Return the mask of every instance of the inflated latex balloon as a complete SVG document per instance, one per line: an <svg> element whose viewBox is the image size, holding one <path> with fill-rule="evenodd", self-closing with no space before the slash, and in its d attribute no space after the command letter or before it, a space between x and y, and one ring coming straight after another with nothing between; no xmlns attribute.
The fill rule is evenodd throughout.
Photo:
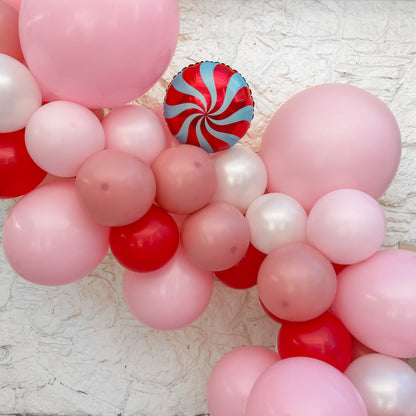
<svg viewBox="0 0 416 416"><path fill-rule="evenodd" d="M39 83L45 99L49 101L59 99L73 101L91 108L107 108L125 104L145 93L162 75L168 66L175 50L179 29L179 16L177 0L157 0L150 2L146 0L88 0L25 0L21 7L19 20L22 48L27 64Z"/></svg>
<svg viewBox="0 0 416 416"><path fill-rule="evenodd" d="M194 264L203 269L213 271L219 271L227 269L237 264L244 256L249 246L250 238L250 231L246 220L239 210L231 205L224 203L213 203L191 215L185 221L182 229L181 238L184 251L187 256Z"/></svg>
<svg viewBox="0 0 416 416"><path fill-rule="evenodd" d="M368 416L364 403L357 390L344 374L326 363L315 359L303 357L295 357L282 360L274 364L262 374L255 384L249 396L246 411L246 416L281 416L285 415L296 416Z"/></svg>
<svg viewBox="0 0 416 416"><path fill-rule="evenodd" d="M271 120L263 136L260 153L268 172L268 191L290 194L309 211L317 200L326 194L337 189L348 188L358 189L377 199L385 192L395 175L399 164L401 152L401 142L399 129L395 118L382 101L365 91L347 84L324 84L307 89L295 95L280 107Z"/></svg>
<svg viewBox="0 0 416 416"><path fill-rule="evenodd" d="M144 273L126 272L123 281L123 292L125 301L130 311L141 323L154 329L167 330L180 329L192 323L203 313L210 301L213 289L213 274L198 268L190 262L179 248L173 257L165 266L152 272Z"/></svg>
<svg viewBox="0 0 416 416"><path fill-rule="evenodd" d="M395 358L379 354L368 354L353 361L344 373L355 386L363 399L368 411L368 416L414 416L416 413L416 374L415 370L402 360Z"/></svg>
<svg viewBox="0 0 416 416"><path fill-rule="evenodd" d="M18 13L15 8L6 1L0 0L0 53L8 55L16 59L21 62L25 61L24 60L20 45L18 27Z"/></svg>
<svg viewBox="0 0 416 416"><path fill-rule="evenodd" d="M270 193L261 196L252 202L246 213L246 217L250 227L251 237L251 241L254 246L261 251L267 254L273 250L286 244L306 241L306 228L307 216L305 210L298 202L288 195L277 193Z"/></svg>
<svg viewBox="0 0 416 416"><path fill-rule="evenodd" d="M333 305L334 312L341 320L353 336L365 345L377 352L401 358L416 357L416 338L413 331L416 326L416 304L413 297L416 292L416 253L404 250L381 250L365 261L346 267L338 276L338 289Z"/></svg>
<svg viewBox="0 0 416 416"><path fill-rule="evenodd" d="M109 228L94 222L84 211L79 203L75 191L75 185L73 179L48 184L34 190L18 201L6 219L3 230L3 246L6 257L12 268L21 276L27 280L37 284L54 286L67 284L78 280L92 272L103 259L108 249Z"/></svg>
<svg viewBox="0 0 416 416"><path fill-rule="evenodd" d="M369 354L375 353L375 351L366 346L359 341L353 337L351 337L352 343L352 355L351 359L352 361L362 356Z"/></svg>
<svg viewBox="0 0 416 416"><path fill-rule="evenodd" d="M121 226L135 222L149 210L153 202L156 191L156 186L154 177L150 167L139 159L127 153L109 149L94 154L81 166L76 179L76 190L82 205L88 214L98 223L111 226Z"/></svg>
<svg viewBox="0 0 416 416"><path fill-rule="evenodd" d="M260 267L257 282L257 286L260 298L268 310L282 320L297 321L306 321L317 317L327 310L331 305L336 293L337 281L335 272L331 264L322 253L305 243L293 243L274 250L267 256Z"/></svg>
<svg viewBox="0 0 416 416"><path fill-rule="evenodd" d="M108 114L103 120L106 142L106 148L124 151L139 158L144 162L151 165L155 158L166 146L166 141L163 128L157 117L151 111L136 105L126 105L115 109Z"/></svg>
<svg viewBox="0 0 416 416"><path fill-rule="evenodd" d="M25 127L30 117L42 104L42 99L40 90L33 76L25 66L15 59L7 55L0 53L0 73L1 77L0 90L0 133L4 133L16 131Z"/></svg>
<svg viewBox="0 0 416 416"><path fill-rule="evenodd" d="M207 393L207 400L208 410L211 416L245 416L246 403L250 392L253 386L262 373L279 360L279 356L276 352L264 347L256 346L244 346L232 350L226 354L217 362L212 371L208 380Z"/></svg>
<svg viewBox="0 0 416 416"><path fill-rule="evenodd" d="M64 177L72 177L76 176L81 166L91 155L104 149L105 143L104 130L98 118L88 109L78 104L66 101L55 101L44 105L36 111L29 120L26 129L26 145L29 153L34 161L43 169L52 175Z"/></svg>
<svg viewBox="0 0 416 416"><path fill-rule="evenodd" d="M5 0L3 1L9 4L15 8L17 10L21 9L20 8L21 2L23 0Z"/></svg>
<svg viewBox="0 0 416 416"><path fill-rule="evenodd" d="M163 128L165 135L166 143L166 147L172 147L176 146L180 144L177 139L173 136L166 122L166 120L164 116L163 108L163 104L160 104L160 105L152 109L151 111L156 115L160 122Z"/></svg>

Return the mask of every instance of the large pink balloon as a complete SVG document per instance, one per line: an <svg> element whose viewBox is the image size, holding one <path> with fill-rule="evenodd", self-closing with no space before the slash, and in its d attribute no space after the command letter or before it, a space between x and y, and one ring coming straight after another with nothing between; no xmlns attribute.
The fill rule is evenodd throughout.
<svg viewBox="0 0 416 416"><path fill-rule="evenodd" d="M18 13L15 8L6 1L0 0L0 53L8 55L22 62L24 61L22 51L20 45L18 29Z"/></svg>
<svg viewBox="0 0 416 416"><path fill-rule="evenodd" d="M92 221L82 209L75 194L75 187L73 179L48 184L34 190L18 201L6 219L3 230L3 246L6 257L11 266L19 275L33 283L52 286L70 283L80 279L93 271L103 259L108 249L109 229Z"/></svg>
<svg viewBox="0 0 416 416"><path fill-rule="evenodd" d="M175 49L179 28L179 16L177 0L105 0L25 0L20 10L20 38L25 59L31 71L39 82L44 98L50 100L62 99L79 103L91 108L104 108L117 106L128 102L143 94L160 78L170 62Z"/></svg>
<svg viewBox="0 0 416 416"><path fill-rule="evenodd" d="M263 137L260 154L267 168L269 180L267 189L271 192L281 192L291 195L308 211L319 198L331 191L343 188L359 189L377 199L385 192L395 175L400 161L401 147L400 133L395 118L387 107L378 98L363 90L346 84L324 84L307 89L295 95L279 108L270 122Z"/></svg>
<svg viewBox="0 0 416 416"><path fill-rule="evenodd" d="M404 250L382 250L363 262L352 265L343 270L338 276L338 289L333 305L334 311L354 337L370 348L381 353L401 358L416 357L416 339L415 335L416 321L416 304L415 300L416 286L416 253Z"/></svg>
<svg viewBox="0 0 416 416"><path fill-rule="evenodd" d="M312 358L300 357L283 359L274 364L262 374L255 384L248 399L246 411L246 416L335 416L367 416L367 412L362 399L353 384L339 371L327 363Z"/></svg>

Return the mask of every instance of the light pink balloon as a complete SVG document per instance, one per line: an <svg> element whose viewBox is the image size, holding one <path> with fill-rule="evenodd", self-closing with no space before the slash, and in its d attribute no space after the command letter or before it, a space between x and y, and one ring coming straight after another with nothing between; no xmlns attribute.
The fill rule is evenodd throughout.
<svg viewBox="0 0 416 416"><path fill-rule="evenodd" d="M24 60L22 52L20 45L18 29L18 13L14 7L6 1L0 0L0 53L8 55L21 62L25 61Z"/></svg>
<svg viewBox="0 0 416 416"><path fill-rule="evenodd" d="M127 153L116 150L107 149L93 155L84 163L78 173L76 180L76 189L78 197L87 213L98 223L111 226L127 225L141 218L150 208L154 200L156 189L155 179L149 166L137 158Z"/></svg>
<svg viewBox="0 0 416 416"><path fill-rule="evenodd" d="M416 286L416 253L404 250L384 250L378 252L367 260L350 266L343 270L338 276L338 290L333 304L333 308L336 314L352 335L364 344L375 351L400 358L416 357L416 339L415 335L416 321L416 304L415 300Z"/></svg>
<svg viewBox="0 0 416 416"><path fill-rule="evenodd" d="M188 261L180 247L173 258L163 267L155 271L147 273L136 273L128 270L124 275L123 286L123 292L125 301L130 311L141 323L152 328L162 330L171 330L183 328L196 320L204 311L208 305L213 291L213 274L198 268Z"/></svg>
<svg viewBox="0 0 416 416"><path fill-rule="evenodd" d="M156 107L151 110L158 118L164 130L166 142L166 147L173 147L178 145L181 143L175 138L177 137L173 136L167 124L166 120L164 116L164 106L165 105L161 104L160 105Z"/></svg>
<svg viewBox="0 0 416 416"><path fill-rule="evenodd" d="M75 103L64 101L55 101L44 105L35 112L30 118L25 131L25 138L26 146L31 157L42 169L55 176L68 177L76 176L81 166L89 156L104 149L105 143L104 130L98 118L87 108Z"/></svg>
<svg viewBox="0 0 416 416"><path fill-rule="evenodd" d="M218 271L227 269L233 266L239 262L245 254L248 248L250 240L250 233L247 221L238 209L226 203L213 203L191 215L186 219L183 225L181 235L181 239L184 251L187 256L194 264L203 269L213 271Z"/></svg>
<svg viewBox="0 0 416 416"><path fill-rule="evenodd" d="M164 131L157 117L151 111L136 105L128 105L119 107L112 111L104 118L103 123L106 141L106 148L124 151L139 158L144 162L151 165L155 158L166 146L166 141Z"/></svg>
<svg viewBox="0 0 416 416"><path fill-rule="evenodd" d="M246 416L335 416L367 416L367 412L362 399L353 384L339 371L327 363L312 358L300 357L283 359L274 364L262 374L255 384L249 396L246 411Z"/></svg>
<svg viewBox="0 0 416 416"><path fill-rule="evenodd" d="M179 29L179 16L177 0L105 0L25 0L20 10L20 37L23 51L27 64L39 83L45 99L49 101L58 99L73 101L91 108L108 108L128 103L144 93L160 78L168 66L175 50Z"/></svg>
<svg viewBox="0 0 416 416"><path fill-rule="evenodd" d="M103 259L108 249L109 229L92 221L82 209L77 199L73 179L48 184L34 190L18 201L6 219L3 230L3 246L6 257L12 268L21 276L27 280L37 284L54 286L67 284L78 280L92 272Z"/></svg>
<svg viewBox="0 0 416 416"><path fill-rule="evenodd" d="M280 107L271 120L263 137L260 153L268 172L268 191L290 194L309 211L317 200L326 194L337 189L348 188L358 189L369 194L376 199L384 193L393 179L399 165L401 150L400 132L394 117L388 108L377 98L364 90L345 84L324 84L307 89L295 95Z"/></svg>
<svg viewBox="0 0 416 416"><path fill-rule="evenodd" d="M305 243L293 243L273 250L266 258L260 267L258 275L257 286L261 300L268 310L282 320L293 321L305 321L318 317L330 307L336 294L337 282L336 274L331 264L322 253Z"/></svg>
<svg viewBox="0 0 416 416"><path fill-rule="evenodd" d="M226 354L217 362L212 371L208 381L207 392L207 398L208 410L211 416L245 416L245 410L248 397L251 390L254 384L263 372L280 359L278 353L264 347L256 346L244 346L232 350Z"/></svg>

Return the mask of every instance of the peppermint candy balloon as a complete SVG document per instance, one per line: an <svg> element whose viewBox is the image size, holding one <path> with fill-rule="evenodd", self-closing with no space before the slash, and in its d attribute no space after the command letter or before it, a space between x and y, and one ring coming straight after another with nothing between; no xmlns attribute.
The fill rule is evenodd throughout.
<svg viewBox="0 0 416 416"><path fill-rule="evenodd" d="M254 104L248 84L240 74L225 64L208 61L190 65L176 75L167 90L164 106L164 114L171 133L182 143L199 146L210 153L226 149L234 145L247 131L254 114Z"/></svg>

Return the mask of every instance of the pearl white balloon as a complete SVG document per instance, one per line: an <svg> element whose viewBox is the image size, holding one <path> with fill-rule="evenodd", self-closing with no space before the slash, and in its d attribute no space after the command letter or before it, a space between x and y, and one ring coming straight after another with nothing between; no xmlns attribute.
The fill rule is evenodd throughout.
<svg viewBox="0 0 416 416"><path fill-rule="evenodd" d="M307 215L303 207L293 198L285 194L277 193L270 193L261 196L254 201L249 207L246 213L246 217L249 224L251 235L251 243L259 250L267 254L273 250L286 244L306 241L306 229Z"/></svg>
<svg viewBox="0 0 416 416"><path fill-rule="evenodd" d="M16 131L25 127L30 117L42 104L42 99L40 90L34 78L28 69L21 63L15 59L7 55L0 53L0 133L4 133Z"/></svg>
<svg viewBox="0 0 416 416"><path fill-rule="evenodd" d="M237 144L229 149L214 153L212 157L215 163L218 181L218 185L217 190L213 198L213 202L225 202L234 206L242 212L245 213L248 207L253 201L264 193L267 185L267 174L265 166L262 160L256 153L240 144Z"/></svg>

